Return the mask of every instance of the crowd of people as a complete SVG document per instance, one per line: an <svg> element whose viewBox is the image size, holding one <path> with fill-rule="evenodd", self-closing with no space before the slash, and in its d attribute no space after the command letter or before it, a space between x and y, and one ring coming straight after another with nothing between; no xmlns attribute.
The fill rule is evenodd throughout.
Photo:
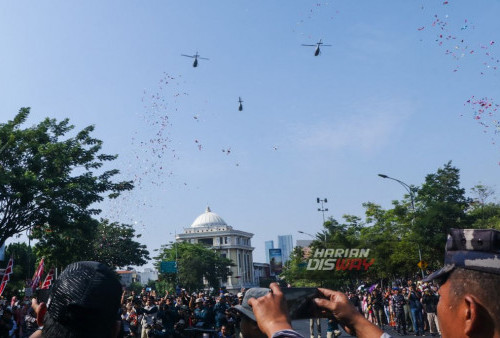
<svg viewBox="0 0 500 338"><path fill-rule="evenodd" d="M398 333L406 335L409 331L418 336L423 335L427 333L433 336L441 334L436 315L437 309L437 304L439 300L438 285L431 282L427 283L416 281L408 280L406 286L390 287L382 288L376 287L371 291L358 290L354 292L348 292L348 297L351 303L371 322L377 325L382 329L386 328L387 326L394 327Z"/></svg>
<svg viewBox="0 0 500 338"><path fill-rule="evenodd" d="M23 338L28 337L39 327L36 321L36 314L29 297L24 297L18 300L17 296L14 296L9 299L0 299L0 337L19 337Z"/></svg>
<svg viewBox="0 0 500 338"><path fill-rule="evenodd" d="M215 296L199 292L188 293L183 288L179 294L158 296L155 291L148 291L144 288L138 295L124 291L122 295L122 302L121 318L125 337L179 337L194 336L200 333L206 333L213 336L224 337L240 337L240 318L238 312L234 310L235 305L241 304L243 297L242 291L236 294L222 292Z"/></svg>
<svg viewBox="0 0 500 338"><path fill-rule="evenodd" d="M40 293L30 300L25 297L21 301L14 297L8 302L4 299L0 301L0 337L60 338L173 337L201 337L304 338L292 326L285 296L277 283L272 283L269 288L252 288L236 295L221 293L214 297L203 293L191 293L181 290L179 294L159 296L144 289L139 295L124 293L115 272L105 265L97 262L82 261L69 264L53 285L44 304ZM423 334L427 326L431 333L442 333L443 338L454 337L483 337L500 338L500 252L500 231L488 230L452 229L447 241L443 268L426 277L419 283L407 282L405 286L381 289L374 286L366 292L361 290L345 293L322 288L317 289L311 312L329 319L328 336L332 337L336 330L329 329L339 325L349 334L367 338L391 338L382 328L386 325L396 325L398 332L405 334L407 324L417 336Z"/></svg>
<svg viewBox="0 0 500 338"><path fill-rule="evenodd" d="M245 290L243 289L237 294L222 292L215 296L199 292L188 293L183 289L177 294L157 295L156 290L148 291L144 287L140 293L126 291L122 292L120 316L123 337L179 337L194 336L204 332L216 337L240 337L240 315L234 306L242 304ZM426 333L433 335L441 334L435 311L439 300L438 286L432 283L413 282L410 279L404 287L376 287L370 291L361 289L346 293L351 304L369 321L384 330L388 326L394 327L398 333L406 335L409 331L417 336ZM36 314L31 301L27 296L20 300L15 295L10 301L4 300L0 301L0 337L28 337L37 330ZM333 337L338 336L340 332L334 320L328 320L327 336Z"/></svg>

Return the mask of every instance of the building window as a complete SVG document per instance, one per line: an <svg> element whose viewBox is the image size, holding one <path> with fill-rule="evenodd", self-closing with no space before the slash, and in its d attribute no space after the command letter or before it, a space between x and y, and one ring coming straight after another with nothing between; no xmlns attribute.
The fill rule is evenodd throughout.
<svg viewBox="0 0 500 338"><path fill-rule="evenodd" d="M198 239L198 243L200 243L206 246L213 246L213 239L211 238L200 238L202 239Z"/></svg>
<svg viewBox="0 0 500 338"><path fill-rule="evenodd" d="M224 244L228 244L229 240L229 237L224 237L225 241L224 240Z"/></svg>

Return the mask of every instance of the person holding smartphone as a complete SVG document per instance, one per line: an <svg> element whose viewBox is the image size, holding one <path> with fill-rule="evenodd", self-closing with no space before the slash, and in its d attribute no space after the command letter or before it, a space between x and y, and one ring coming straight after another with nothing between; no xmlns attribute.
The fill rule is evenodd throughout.
<svg viewBox="0 0 500 338"><path fill-rule="evenodd" d="M270 284L270 291L264 295L257 298L254 297L246 299L248 304L243 304L242 307L236 307L243 315L241 329L244 337L295 338L304 337L292 329L292 328L284 295L277 283ZM332 314L347 333L359 337L371 338L374 337L387 338L391 337L375 325L369 322L349 301L346 295L340 292L327 289L318 288L320 298L315 298L314 301L317 307L330 317ZM252 289L247 292L250 294Z"/></svg>

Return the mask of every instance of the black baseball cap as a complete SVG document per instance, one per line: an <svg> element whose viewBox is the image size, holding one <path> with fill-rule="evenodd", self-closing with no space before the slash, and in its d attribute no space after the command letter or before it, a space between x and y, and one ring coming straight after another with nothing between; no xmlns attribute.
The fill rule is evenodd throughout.
<svg viewBox="0 0 500 338"><path fill-rule="evenodd" d="M116 320L118 312L120 308L121 292L122 288L115 273L107 266L101 263L89 261L83 261L69 264L56 281L51 291L47 304L47 313L51 319L56 321L64 326L81 331L86 331L89 326L94 326L103 327Z"/></svg>

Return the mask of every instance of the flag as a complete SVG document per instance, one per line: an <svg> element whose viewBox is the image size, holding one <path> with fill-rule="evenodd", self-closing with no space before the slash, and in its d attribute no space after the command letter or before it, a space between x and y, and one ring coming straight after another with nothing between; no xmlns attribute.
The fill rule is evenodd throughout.
<svg viewBox="0 0 500 338"><path fill-rule="evenodd" d="M10 274L12 273L13 269L13 258L11 257L9 261L3 277L2 282L0 285L0 296L2 295L5 288L10 278Z"/></svg>
<svg viewBox="0 0 500 338"><path fill-rule="evenodd" d="M37 287L38 287L41 280L41 276L43 275L44 267L44 257L42 257L42 258L37 269L34 274L31 285L32 290L35 291Z"/></svg>
<svg viewBox="0 0 500 338"><path fill-rule="evenodd" d="M54 268L51 268L44 281L41 287L41 289L49 289L50 285L51 286L54 274Z"/></svg>

